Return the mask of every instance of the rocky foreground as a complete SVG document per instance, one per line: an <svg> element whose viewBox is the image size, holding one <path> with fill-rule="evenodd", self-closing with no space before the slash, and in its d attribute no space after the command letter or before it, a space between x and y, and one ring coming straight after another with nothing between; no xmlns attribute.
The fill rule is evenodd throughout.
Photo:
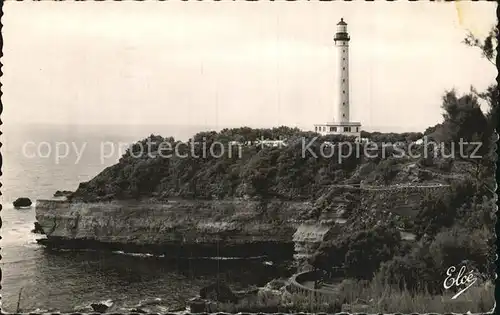
<svg viewBox="0 0 500 315"><path fill-rule="evenodd" d="M214 283L201 289L197 296L173 304L158 297L147 298L135 304L131 304L110 300L112 299L84 303L73 308L73 312L86 313L137 313L141 314L162 313L171 313L182 314L212 312L229 312L233 310L241 311L248 308L248 311L263 310L267 308L271 311L292 295L286 291L287 279L277 279L272 281L261 287L256 287L241 291L233 291L230 287L223 283ZM47 310L38 309L33 312L40 313L47 313Z"/></svg>

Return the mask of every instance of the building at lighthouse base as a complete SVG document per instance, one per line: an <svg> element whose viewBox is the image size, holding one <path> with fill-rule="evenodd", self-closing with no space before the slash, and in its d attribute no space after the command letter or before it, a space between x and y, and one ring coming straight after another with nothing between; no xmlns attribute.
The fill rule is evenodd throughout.
<svg viewBox="0 0 500 315"><path fill-rule="evenodd" d="M314 131L318 133L323 136L326 135L336 135L353 136L359 139L361 135L361 122L328 122L324 124L314 124Z"/></svg>

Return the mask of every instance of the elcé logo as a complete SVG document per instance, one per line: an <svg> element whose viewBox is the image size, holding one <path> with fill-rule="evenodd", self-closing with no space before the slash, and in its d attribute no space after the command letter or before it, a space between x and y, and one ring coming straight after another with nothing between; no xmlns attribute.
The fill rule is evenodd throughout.
<svg viewBox="0 0 500 315"><path fill-rule="evenodd" d="M459 296L474 284L477 280L476 276L474 275L472 270L465 276L466 271L466 267L462 266L455 277L453 277L456 269L455 266L452 266L447 269L447 276L443 284L445 289L449 289L454 286L459 287L463 285L468 284L467 286L455 294L451 299L455 299Z"/></svg>

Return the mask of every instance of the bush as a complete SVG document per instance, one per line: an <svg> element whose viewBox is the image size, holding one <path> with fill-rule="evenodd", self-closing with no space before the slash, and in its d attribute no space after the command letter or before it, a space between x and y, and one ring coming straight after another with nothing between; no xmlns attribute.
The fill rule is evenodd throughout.
<svg viewBox="0 0 500 315"><path fill-rule="evenodd" d="M435 164L433 156L431 153L426 154L428 155L423 156L418 160L418 164L423 167L430 167L434 165Z"/></svg>
<svg viewBox="0 0 500 315"><path fill-rule="evenodd" d="M420 132L393 133L369 132L361 130L361 138L367 138L374 142L392 143L401 142L406 142L415 141L422 138L423 134Z"/></svg>
<svg viewBox="0 0 500 315"><path fill-rule="evenodd" d="M363 230L336 240L330 243L322 244L317 252L312 258L310 262L315 268L330 271L334 268L344 267L346 276L361 279L370 279L383 261L389 260L398 252L401 241L400 234L396 229L386 227L378 226L367 230Z"/></svg>
<svg viewBox="0 0 500 315"><path fill-rule="evenodd" d="M391 260L382 264L378 274L379 277L386 280L389 284L398 286L402 290L409 290L410 292L427 291L434 293L440 292L442 289L441 279L443 271L436 267L435 263L429 251L427 244L420 243L409 253L403 256L396 256Z"/></svg>
<svg viewBox="0 0 500 315"><path fill-rule="evenodd" d="M421 203L421 210L419 211L415 220L415 232L418 238L420 238L426 234L431 236L436 234L441 228L451 226L455 218L456 209L451 206L445 196L425 196Z"/></svg>
<svg viewBox="0 0 500 315"><path fill-rule="evenodd" d="M490 245L488 240L493 238L493 232L486 230L475 230L471 232L470 230L459 226L455 226L451 229L446 231L440 232L429 246L429 250L436 266L440 266L440 269L444 270L451 266L456 266L466 260L469 268L476 268L481 273L486 274L491 271L491 267L492 259L490 251Z"/></svg>
<svg viewBox="0 0 500 315"><path fill-rule="evenodd" d="M436 165L439 170L447 172L451 171L452 166L453 164L453 160L449 158L445 158L447 159L440 159L440 160L436 162Z"/></svg>
<svg viewBox="0 0 500 315"><path fill-rule="evenodd" d="M457 217L458 209L462 207L470 207L475 199L476 188L474 182L468 180L458 182L452 182L449 190L442 194L438 195L429 194L424 197L420 204L421 209L417 215L415 222L415 231L418 238L426 234L433 236L442 228L447 227L451 227Z"/></svg>
<svg viewBox="0 0 500 315"><path fill-rule="evenodd" d="M483 198L475 197L471 204L465 204L460 207L457 212L457 216L456 220L463 226L468 228L470 230L480 229L485 228L493 232L495 226L496 218L495 212L496 208L495 200L482 195Z"/></svg>
<svg viewBox="0 0 500 315"><path fill-rule="evenodd" d="M432 180L434 176L433 175L432 173L426 170L418 169L417 177L420 182Z"/></svg>
<svg viewBox="0 0 500 315"><path fill-rule="evenodd" d="M426 290L433 294L439 293L443 291L442 281L446 271L449 267L454 266L458 269L465 264L468 270L474 269L487 278L494 279L494 260L495 254L494 249L494 236L492 232L485 229L471 231L466 228L455 225L451 229L438 233L433 240L426 239L416 243L414 248L408 254L396 256L389 261L382 264L378 274L382 278L387 280L389 284L397 285L402 289L407 289L413 292Z"/></svg>
<svg viewBox="0 0 500 315"><path fill-rule="evenodd" d="M393 158L390 159L382 160L378 165L375 171L376 180L380 180L381 181L386 185L388 185L392 179L396 176L398 172L397 165L397 160Z"/></svg>

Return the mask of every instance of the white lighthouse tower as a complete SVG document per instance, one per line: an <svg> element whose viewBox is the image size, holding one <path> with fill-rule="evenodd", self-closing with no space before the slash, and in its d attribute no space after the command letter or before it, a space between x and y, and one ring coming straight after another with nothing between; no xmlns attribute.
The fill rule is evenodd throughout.
<svg viewBox="0 0 500 315"><path fill-rule="evenodd" d="M347 24L342 17L340 21L337 25L337 30L334 37L334 41L337 53L335 87L337 112L337 117L334 117L333 122L315 125L315 131L323 135L332 134L340 134L348 136L353 136L360 137L361 126L361 122L354 122L350 121L350 106L349 71L349 44L350 38L347 32Z"/></svg>

